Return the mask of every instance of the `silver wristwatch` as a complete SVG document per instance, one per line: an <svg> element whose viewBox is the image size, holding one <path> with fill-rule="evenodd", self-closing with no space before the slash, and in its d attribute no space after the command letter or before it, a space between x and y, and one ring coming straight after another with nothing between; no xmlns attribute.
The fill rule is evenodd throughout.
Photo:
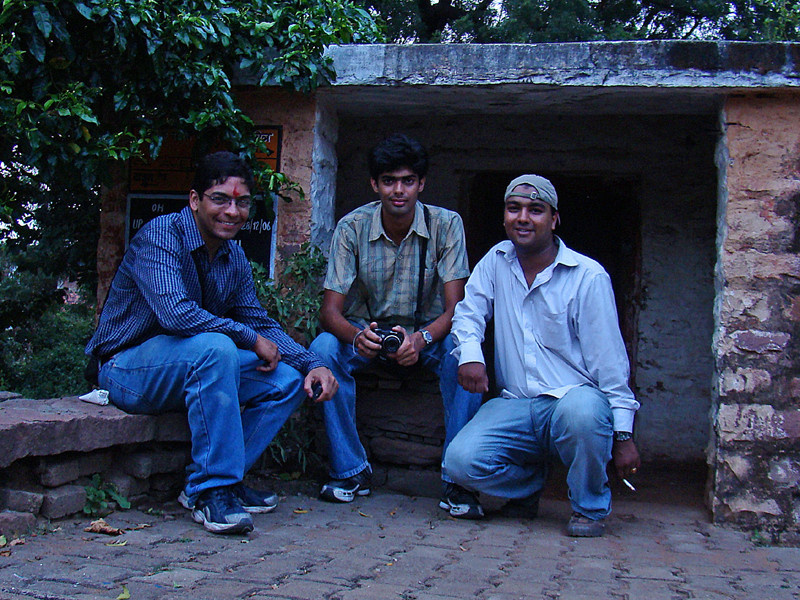
<svg viewBox="0 0 800 600"><path fill-rule="evenodd" d="M423 330L419 330L425 342L426 346L432 344L433 340L432 336L428 330L424 329Z"/></svg>
<svg viewBox="0 0 800 600"><path fill-rule="evenodd" d="M614 441L624 442L632 439L632 433L623 431L614 431Z"/></svg>

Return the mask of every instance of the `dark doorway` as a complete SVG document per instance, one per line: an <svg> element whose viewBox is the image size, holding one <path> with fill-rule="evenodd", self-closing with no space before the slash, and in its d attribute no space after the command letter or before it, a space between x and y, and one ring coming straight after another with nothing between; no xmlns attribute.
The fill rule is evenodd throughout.
<svg viewBox="0 0 800 600"><path fill-rule="evenodd" d="M558 193L561 222L555 232L571 248L600 262L611 277L622 332L627 348L631 366L631 384L634 390L638 323L641 291L641 229L637 179L622 176L593 174L539 172L552 181ZM495 243L507 238L502 224L503 196L507 184L521 173L516 172L482 172L473 176L468 186L468 198L461 212L464 217L469 259L471 268ZM487 348L487 365L491 364L491 349Z"/></svg>

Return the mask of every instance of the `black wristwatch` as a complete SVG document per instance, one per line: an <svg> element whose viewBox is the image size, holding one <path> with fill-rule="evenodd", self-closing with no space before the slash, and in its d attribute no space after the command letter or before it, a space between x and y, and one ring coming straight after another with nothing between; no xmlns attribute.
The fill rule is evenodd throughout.
<svg viewBox="0 0 800 600"><path fill-rule="evenodd" d="M614 441L622 442L627 441L632 439L632 433L623 431L614 431Z"/></svg>

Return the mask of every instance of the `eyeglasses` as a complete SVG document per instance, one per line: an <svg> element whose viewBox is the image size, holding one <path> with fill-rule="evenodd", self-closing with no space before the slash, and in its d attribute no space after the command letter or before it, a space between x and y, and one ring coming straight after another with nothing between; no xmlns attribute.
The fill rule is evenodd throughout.
<svg viewBox="0 0 800 600"><path fill-rule="evenodd" d="M252 207L253 201L251 196L241 196L234 198L222 193L216 193L210 194L204 193L203 195L209 198L213 205L217 207L225 207L229 206L231 202L235 202L237 208L244 210L248 210Z"/></svg>

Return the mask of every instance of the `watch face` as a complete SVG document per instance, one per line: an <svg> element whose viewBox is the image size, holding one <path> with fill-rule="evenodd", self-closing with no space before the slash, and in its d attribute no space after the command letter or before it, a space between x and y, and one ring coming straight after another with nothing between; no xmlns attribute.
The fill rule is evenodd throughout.
<svg viewBox="0 0 800 600"><path fill-rule="evenodd" d="M421 330L421 333L426 343L427 344L431 344L433 341L431 334L426 330Z"/></svg>

